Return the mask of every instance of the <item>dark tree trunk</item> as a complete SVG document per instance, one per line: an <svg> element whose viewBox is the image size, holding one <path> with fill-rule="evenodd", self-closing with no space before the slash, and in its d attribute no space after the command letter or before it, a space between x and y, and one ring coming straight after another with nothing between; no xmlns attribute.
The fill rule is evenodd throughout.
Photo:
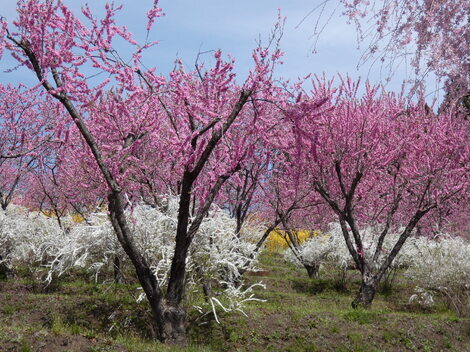
<svg viewBox="0 0 470 352"><path fill-rule="evenodd" d="M309 278L314 279L319 279L320 277L320 264L316 264L316 263L312 265L304 264L304 266L307 271Z"/></svg>
<svg viewBox="0 0 470 352"><path fill-rule="evenodd" d="M198 265L196 265L195 268L197 274L201 283L203 290L205 302L209 302L209 300L212 295L212 289L210 280L206 280L202 268Z"/></svg>
<svg viewBox="0 0 470 352"><path fill-rule="evenodd" d="M368 309L370 308L375 295L377 291L378 284L378 280L368 272L364 272L361 276L362 276L361 286L359 291L356 297L352 303L352 307L356 309L357 308L363 308Z"/></svg>
<svg viewBox="0 0 470 352"><path fill-rule="evenodd" d="M184 346L187 344L186 325L186 313L184 309L179 306L167 305L162 309L163 313L162 332L163 337L162 341L168 344L180 346Z"/></svg>
<svg viewBox="0 0 470 352"><path fill-rule="evenodd" d="M153 315L153 321L154 329L157 334L156 338L163 343L171 345L176 345L182 347L186 346L187 342L186 325L186 312L182 307L169 304L161 297L159 292L155 291L153 295L146 292L146 295L151 307Z"/></svg>
<svg viewBox="0 0 470 352"><path fill-rule="evenodd" d="M152 271L144 258L137 250L132 240L132 235L126 221L123 204L119 193L114 192L109 195L109 209L112 224L118 238L128 256L133 264L140 283L145 293L152 310L154 320L153 321L158 340L164 343L182 346L186 345L186 332L185 325L186 315L183 309L178 306L178 303L170 302L164 299L159 285Z"/></svg>
<svg viewBox="0 0 470 352"><path fill-rule="evenodd" d="M176 235L176 243L170 271L170 277L166 297L168 302L175 307L181 302L184 294L184 281L186 270L186 260L189 247L191 243L191 239L188 235L188 228L190 211L191 195L191 190L194 179L190 172L186 171L184 172L179 204Z"/></svg>
<svg viewBox="0 0 470 352"><path fill-rule="evenodd" d="M121 263L120 259L118 255L115 255L113 262L114 276L114 282L118 284L122 283L124 280L121 269Z"/></svg>
<svg viewBox="0 0 470 352"><path fill-rule="evenodd" d="M9 266L7 262L2 262L3 259L1 255L0 257L0 279L11 279L15 278L15 271Z"/></svg>

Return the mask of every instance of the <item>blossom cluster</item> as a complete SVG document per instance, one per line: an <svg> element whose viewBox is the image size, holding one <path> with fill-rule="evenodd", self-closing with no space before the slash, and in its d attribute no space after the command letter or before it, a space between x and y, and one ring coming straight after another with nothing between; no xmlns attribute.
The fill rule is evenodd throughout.
<svg viewBox="0 0 470 352"><path fill-rule="evenodd" d="M86 215L86 221L76 222L72 215L63 218L63 223L61 228L55 218L36 212L31 212L21 207L12 206L6 211L0 211L0 244L2 260L9 265L15 267L25 264L44 273L43 277L47 284L71 269L82 268L93 274L97 281L103 268L109 268L116 256L123 258L123 250L117 240L107 214L102 211ZM209 283L214 286L206 303L206 308L198 306L198 310L213 311L217 318L216 308L226 311L236 310L241 311L245 302L255 300L253 288L259 284L246 288L240 280L240 270L256 270L257 257L253 255L255 246L253 238L258 235L245 228L239 235L235 233L235 220L217 206L213 206L202 223L190 248L187 264L186 278L188 291L197 293L202 285ZM179 197L168 196L163 199L161 208L157 208L146 205L138 205L128 210L135 241L143 253L160 285L165 285L168 281L174 249Z"/></svg>

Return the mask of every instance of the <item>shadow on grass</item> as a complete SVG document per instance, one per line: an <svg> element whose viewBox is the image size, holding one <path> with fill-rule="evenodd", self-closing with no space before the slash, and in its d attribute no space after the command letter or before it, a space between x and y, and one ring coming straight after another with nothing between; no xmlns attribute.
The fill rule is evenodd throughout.
<svg viewBox="0 0 470 352"><path fill-rule="evenodd" d="M296 278L291 280L292 287L296 292L304 294L315 295L322 293L326 291L332 291L340 293L349 293L349 290L343 282L329 279L316 279L300 278Z"/></svg>

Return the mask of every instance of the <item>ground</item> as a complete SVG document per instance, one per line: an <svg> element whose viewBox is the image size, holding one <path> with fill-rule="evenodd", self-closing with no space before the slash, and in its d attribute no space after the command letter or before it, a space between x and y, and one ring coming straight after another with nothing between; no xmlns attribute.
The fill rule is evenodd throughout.
<svg viewBox="0 0 470 352"><path fill-rule="evenodd" d="M256 291L257 297L267 301L248 303L245 310L246 316L240 313L220 314L220 325L208 315L203 319L189 306L190 322L189 331L191 344L186 351L361 351L470 351L470 318L459 317L440 299L431 310L408 304L409 297L413 292L412 284L399 275L391 290L378 294L371 310L352 310L350 304L358 285L358 278L354 271L347 272L346 286L338 274L322 271L323 278L319 280L308 279L305 271L288 263L278 254L262 254L261 272L247 273L248 284L263 280L267 287ZM151 342L152 332L148 310L145 303L137 303L136 298L140 292L136 283L123 284L95 283L92 277L83 273L74 273L62 278L45 289L38 279L33 280L27 269L19 272L17 280L0 281L0 351L42 351L46 352L85 351L181 351Z"/></svg>

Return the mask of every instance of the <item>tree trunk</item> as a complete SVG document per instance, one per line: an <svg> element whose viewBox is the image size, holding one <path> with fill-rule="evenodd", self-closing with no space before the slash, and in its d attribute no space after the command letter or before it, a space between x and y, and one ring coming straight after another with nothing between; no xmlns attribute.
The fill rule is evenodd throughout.
<svg viewBox="0 0 470 352"><path fill-rule="evenodd" d="M183 177L182 185L179 204L177 223L175 248L172 261L166 297L167 301L174 307L178 306L182 299L184 294L184 280L186 272L186 261L188 250L192 240L188 234L188 229L190 209L192 185L195 179L191 172L185 171Z"/></svg>
<svg viewBox="0 0 470 352"><path fill-rule="evenodd" d="M186 315L184 310L179 306L179 302L172 301L171 303L164 299L159 284L150 267L143 256L139 253L132 240L132 234L127 224L127 220L124 213L124 207L122 203L121 196L118 192L112 192L109 196L109 209L111 222L120 243L134 266L136 274L150 304L152 310L154 326L157 337L162 343L176 344L183 347L186 343L186 331L185 327Z"/></svg>
<svg viewBox="0 0 470 352"><path fill-rule="evenodd" d="M2 257L0 256L0 279L11 279L15 278L15 271L5 262L1 262L2 261Z"/></svg>
<svg viewBox="0 0 470 352"><path fill-rule="evenodd" d="M186 312L182 307L178 306L167 305L162 309L163 313L163 319L161 328L162 338L163 343L180 346L186 346L187 342L186 331Z"/></svg>
<svg viewBox="0 0 470 352"><path fill-rule="evenodd" d="M369 309L376 293L378 285L378 280L371 274L367 272L362 273L362 280L360 289L356 297L352 303L352 307L355 309L358 308L362 308Z"/></svg>
<svg viewBox="0 0 470 352"><path fill-rule="evenodd" d="M203 271L199 265L196 265L195 268L197 274L201 283L203 290L205 302L209 302L209 300L212 295L212 289L210 280L206 280L204 276Z"/></svg>
<svg viewBox="0 0 470 352"><path fill-rule="evenodd" d="M178 305L171 305L162 297L158 289L156 290L150 289L150 293L148 290L149 288L148 284L143 282L139 276L139 280L143 287L152 310L153 320L153 325L156 336L153 337L157 339L162 343L183 347L187 345L186 324L186 313L184 309Z"/></svg>
<svg viewBox="0 0 470 352"><path fill-rule="evenodd" d="M315 263L315 264L312 265L304 264L305 269L306 268L308 275L310 279L319 279L320 277L320 264Z"/></svg>
<svg viewBox="0 0 470 352"><path fill-rule="evenodd" d="M120 259L118 255L115 255L113 262L114 276L114 282L117 284L119 284L123 282L124 280L121 269L121 263Z"/></svg>

